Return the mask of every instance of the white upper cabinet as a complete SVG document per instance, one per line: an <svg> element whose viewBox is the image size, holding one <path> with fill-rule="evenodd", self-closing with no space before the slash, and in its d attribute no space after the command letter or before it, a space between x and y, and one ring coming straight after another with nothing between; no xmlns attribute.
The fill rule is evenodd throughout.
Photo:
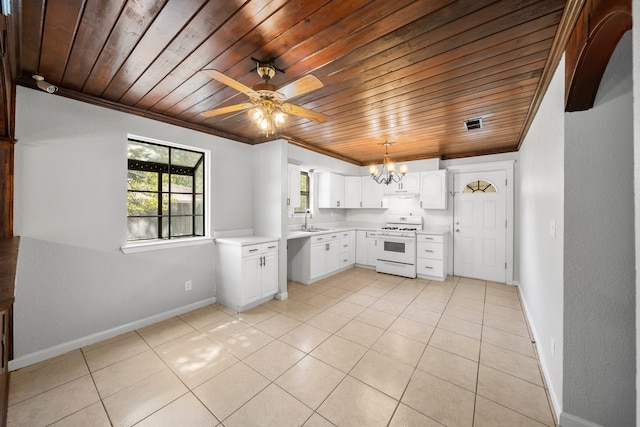
<svg viewBox="0 0 640 427"><path fill-rule="evenodd" d="M420 203L423 209L446 209L447 193L447 175L446 170L440 170L425 172L420 173L421 182Z"/></svg>
<svg viewBox="0 0 640 427"><path fill-rule="evenodd" d="M370 176L362 176L361 179L361 187L362 191L361 196L362 201L361 206L363 208L383 208L383 191L386 186L379 184L373 180Z"/></svg>
<svg viewBox="0 0 640 427"><path fill-rule="evenodd" d="M318 197L318 208L344 208L345 206L344 200L345 200L345 176L327 172L319 174Z"/></svg>
<svg viewBox="0 0 640 427"><path fill-rule="evenodd" d="M345 208L360 208L362 204L362 182L361 177L357 176L345 176Z"/></svg>
<svg viewBox="0 0 640 427"><path fill-rule="evenodd" d="M402 179L399 183L394 183L384 186L384 194L418 194L420 191L420 173L416 172L412 173L407 173Z"/></svg>
<svg viewBox="0 0 640 427"><path fill-rule="evenodd" d="M301 170L299 166L292 164L288 164L288 191L287 206L290 213L293 213L293 209L300 207L300 174Z"/></svg>

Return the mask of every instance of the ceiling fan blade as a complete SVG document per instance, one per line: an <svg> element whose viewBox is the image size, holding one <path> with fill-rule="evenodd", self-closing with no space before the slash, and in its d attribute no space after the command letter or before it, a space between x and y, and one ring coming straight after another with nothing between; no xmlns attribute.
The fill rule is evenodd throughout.
<svg viewBox="0 0 640 427"><path fill-rule="evenodd" d="M200 113L203 116L207 117L211 117L215 116L229 113L239 111L253 107L253 103L243 103L219 108L210 110Z"/></svg>
<svg viewBox="0 0 640 427"><path fill-rule="evenodd" d="M319 123L323 123L327 121L329 117L323 114L298 106L292 104L284 103L281 107L284 112L290 114L315 121Z"/></svg>
<svg viewBox="0 0 640 427"><path fill-rule="evenodd" d="M245 85L225 75L218 70L210 69L205 69L201 71L206 74L211 78L218 81L239 91L245 94L253 90Z"/></svg>
<svg viewBox="0 0 640 427"><path fill-rule="evenodd" d="M293 98L323 87L323 83L316 77L310 74L305 76L277 90L282 93L286 97L284 98L288 100Z"/></svg>

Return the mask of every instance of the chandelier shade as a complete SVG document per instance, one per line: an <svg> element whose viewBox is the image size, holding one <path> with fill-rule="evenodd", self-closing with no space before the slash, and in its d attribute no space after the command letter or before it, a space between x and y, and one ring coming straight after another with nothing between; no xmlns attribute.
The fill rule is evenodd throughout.
<svg viewBox="0 0 640 427"><path fill-rule="evenodd" d="M385 152L382 164L379 168L376 164L369 167L370 176L379 184L388 185L392 183L399 183L408 171L408 165L401 165L398 172L395 165L391 160L388 154L388 147L394 143L388 141L380 145L385 146Z"/></svg>

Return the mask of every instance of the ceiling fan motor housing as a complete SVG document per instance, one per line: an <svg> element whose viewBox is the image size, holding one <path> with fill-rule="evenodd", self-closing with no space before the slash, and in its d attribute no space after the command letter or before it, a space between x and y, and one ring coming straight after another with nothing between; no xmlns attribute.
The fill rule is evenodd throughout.
<svg viewBox="0 0 640 427"><path fill-rule="evenodd" d="M275 75L276 71L275 67L271 64L267 63L258 63L257 68L257 72L261 78L267 80L271 79Z"/></svg>

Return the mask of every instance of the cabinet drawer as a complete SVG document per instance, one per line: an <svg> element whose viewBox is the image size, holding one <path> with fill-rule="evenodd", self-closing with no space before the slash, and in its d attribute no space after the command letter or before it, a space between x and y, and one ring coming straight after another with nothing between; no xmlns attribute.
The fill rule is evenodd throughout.
<svg viewBox="0 0 640 427"><path fill-rule="evenodd" d="M328 234L316 235L311 237L311 242L312 244L317 243L323 243L332 241L337 239L340 237L339 233L330 233Z"/></svg>
<svg viewBox="0 0 640 427"><path fill-rule="evenodd" d="M350 231L339 232L339 237L342 239L349 239L350 237Z"/></svg>
<svg viewBox="0 0 640 427"><path fill-rule="evenodd" d="M242 257L267 253L274 252L278 252L278 242L267 242L269 243L256 244L244 246L242 248Z"/></svg>
<svg viewBox="0 0 640 427"><path fill-rule="evenodd" d="M270 243L265 243L261 245L262 253L278 252L278 242L268 242Z"/></svg>
<svg viewBox="0 0 640 427"><path fill-rule="evenodd" d="M417 257L420 258L434 259L439 260L443 260L443 243L418 242L417 247Z"/></svg>
<svg viewBox="0 0 640 427"><path fill-rule="evenodd" d="M261 253L261 245L259 244L256 244L252 245L242 246L242 257L244 257L252 255L257 255Z"/></svg>
<svg viewBox="0 0 640 427"><path fill-rule="evenodd" d="M443 241L443 236L441 235L417 234L417 242L423 242L442 243Z"/></svg>
<svg viewBox="0 0 640 427"><path fill-rule="evenodd" d="M349 259L348 254L344 253L340 255L340 267L341 269L348 266L352 264Z"/></svg>
<svg viewBox="0 0 640 427"><path fill-rule="evenodd" d="M350 239L348 238L343 238L341 239L340 240L340 253L348 253L350 249Z"/></svg>
<svg viewBox="0 0 640 427"><path fill-rule="evenodd" d="M435 260L419 258L417 260L417 274L420 275L436 276L439 277L443 276L444 268L444 262L440 260Z"/></svg>

